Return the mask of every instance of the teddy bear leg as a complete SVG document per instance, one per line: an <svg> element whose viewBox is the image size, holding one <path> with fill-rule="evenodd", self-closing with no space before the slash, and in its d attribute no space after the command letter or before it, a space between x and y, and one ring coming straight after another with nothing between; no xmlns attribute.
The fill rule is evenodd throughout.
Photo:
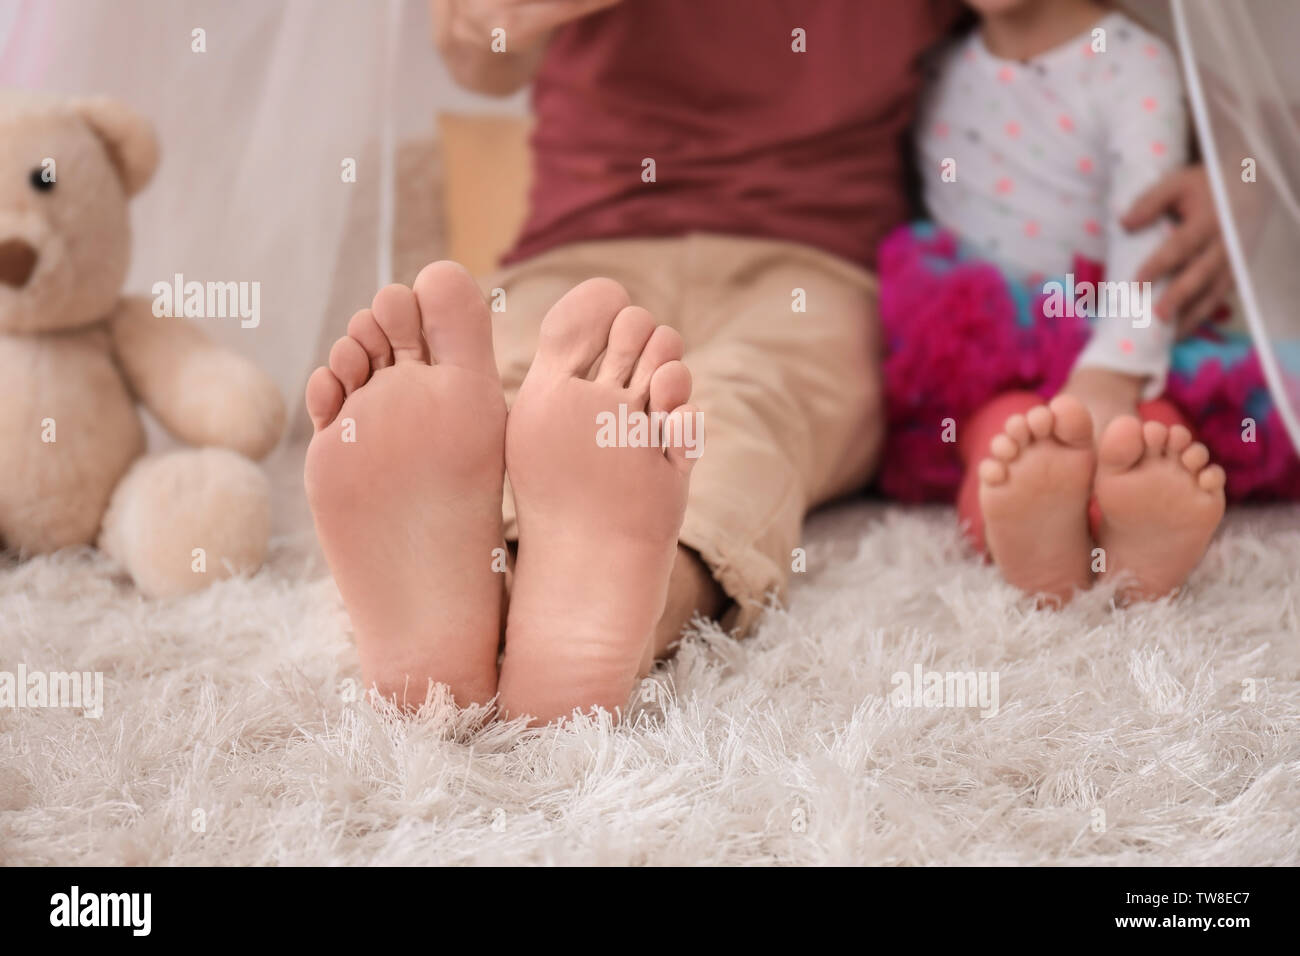
<svg viewBox="0 0 1300 956"><path fill-rule="evenodd" d="M139 459L114 490L99 540L100 547L126 567L142 592L152 597L171 597L199 590L215 580L255 571L265 558L270 529L270 485L260 467L227 448L184 449Z"/></svg>
<svg viewBox="0 0 1300 956"><path fill-rule="evenodd" d="M0 501L0 550L9 549L21 555L35 555L52 553L64 548L93 544L99 527L103 506L102 499L89 493L73 499L51 495L42 496L38 499L19 502L23 506L5 514L4 503ZM6 521L7 516L15 520Z"/></svg>

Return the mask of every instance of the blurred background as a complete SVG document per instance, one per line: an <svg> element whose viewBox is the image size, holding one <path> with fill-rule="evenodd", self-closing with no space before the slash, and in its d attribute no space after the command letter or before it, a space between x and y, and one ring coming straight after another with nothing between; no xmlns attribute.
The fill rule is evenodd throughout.
<svg viewBox="0 0 1300 956"><path fill-rule="evenodd" d="M483 273L518 226L527 186L526 94L493 100L457 88L435 54L427 0L0 0L0 85L71 94L110 94L129 103L154 121L162 143L162 163L154 182L133 202L134 244L126 291L141 294L178 273L197 281L255 281L261 283L261 323L245 330L236 319L198 319L215 338L257 359L276 379L292 412L291 437L307 434L299 396L305 379L353 314L386 281L409 282L424 262L450 256ZM1295 443L1300 447L1300 268L1300 61L1291 48L1300 32L1300 4L1266 0L1141 0L1123 5L1179 48L1186 62L1193 113L1229 236L1241 300ZM1248 187L1240 181L1241 156L1256 158L1259 180ZM355 161L355 182L343 181L348 160Z"/></svg>
<svg viewBox="0 0 1300 956"><path fill-rule="evenodd" d="M351 316L385 281L410 281L427 259L443 254L444 220L438 190L442 160L435 146L438 113L523 117L527 98L490 99L465 92L452 83L434 49L428 4L420 0L222 0L0 0L0 85L76 95L106 94L121 98L153 121L162 144L162 162L152 183L132 203L134 242L126 291L148 296L152 284L181 272L188 280L261 282L261 322L257 328L241 328L238 319L197 319L210 335L260 361L282 388L300 436L306 424L300 413L302 385ZM355 160L355 182L344 182L344 161Z"/></svg>

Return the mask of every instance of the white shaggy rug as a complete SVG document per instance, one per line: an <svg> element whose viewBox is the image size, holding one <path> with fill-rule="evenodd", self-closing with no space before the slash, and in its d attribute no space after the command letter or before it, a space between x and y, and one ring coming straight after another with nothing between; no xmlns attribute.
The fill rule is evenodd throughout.
<svg viewBox="0 0 1300 956"><path fill-rule="evenodd" d="M721 864L1296 864L1300 859L1300 509L1274 508L1234 512L1185 596L1174 601L1116 612L1099 589L1061 613L1036 611L961 547L949 509L907 510L857 502L816 516L807 530L808 570L753 638L740 644L705 625L662 667L624 725L594 719L560 730L486 725L436 699L417 719L403 720L348 699L358 671L339 602L306 526L292 453L278 462L281 530L266 570L186 599L155 603L139 598L103 556L77 553L0 566L0 669L103 671L106 701L99 721L65 709L0 709L0 860L10 864L390 864L476 863ZM903 707L890 702L894 674L983 671L998 678L998 711L988 718L972 707Z"/></svg>

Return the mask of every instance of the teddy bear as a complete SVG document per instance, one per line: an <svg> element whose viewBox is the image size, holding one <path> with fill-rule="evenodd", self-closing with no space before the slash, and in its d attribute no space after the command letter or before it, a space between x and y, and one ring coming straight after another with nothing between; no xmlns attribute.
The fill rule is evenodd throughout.
<svg viewBox="0 0 1300 956"><path fill-rule="evenodd" d="M0 547L25 556L96 544L125 568L141 592L152 597L178 597L218 579L258 569L264 559L270 534L270 483L257 462L271 451L281 437L285 415L283 399L274 382L251 361L210 341L193 321L155 314L152 299L122 295L131 246L127 201L148 183L158 163L158 143L150 122L124 104L108 98L65 98L19 91L0 91L0 415ZM146 455L146 434L138 405L147 408L165 429L189 447Z"/></svg>

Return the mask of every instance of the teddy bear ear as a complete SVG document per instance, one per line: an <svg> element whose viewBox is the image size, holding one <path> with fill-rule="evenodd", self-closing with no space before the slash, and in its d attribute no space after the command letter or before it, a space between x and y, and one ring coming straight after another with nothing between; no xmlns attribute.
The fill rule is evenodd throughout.
<svg viewBox="0 0 1300 956"><path fill-rule="evenodd" d="M141 190L151 178L158 164L159 156L158 142L151 123L143 116L119 101L104 97L78 99L72 103L73 110L102 140L129 196Z"/></svg>

